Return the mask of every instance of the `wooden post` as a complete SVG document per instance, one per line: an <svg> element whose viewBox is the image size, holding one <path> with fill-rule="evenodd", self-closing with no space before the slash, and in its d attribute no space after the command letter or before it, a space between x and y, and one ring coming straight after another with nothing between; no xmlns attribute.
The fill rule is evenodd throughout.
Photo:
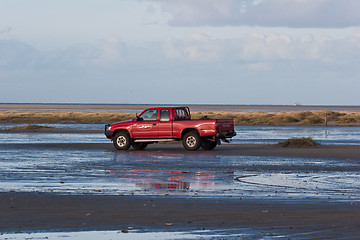
<svg viewBox="0 0 360 240"><path fill-rule="evenodd" d="M328 114L326 112L325 117L325 123L324 123L327 128L327 126L328 122L327 124L327 118Z"/></svg>

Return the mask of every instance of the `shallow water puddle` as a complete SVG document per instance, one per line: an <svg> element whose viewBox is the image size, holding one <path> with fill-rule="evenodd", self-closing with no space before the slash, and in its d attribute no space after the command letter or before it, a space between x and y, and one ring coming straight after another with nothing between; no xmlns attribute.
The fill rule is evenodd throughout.
<svg viewBox="0 0 360 240"><path fill-rule="evenodd" d="M235 130L238 134L233 139L233 143L267 144L275 144L286 139L296 137L310 137L321 144L354 145L360 145L360 127L338 127L308 126L235 126ZM0 142L9 143L33 144L34 143L108 143L109 141L103 133L16 133L7 132L3 133L0 133ZM42 125L62 129L83 129L104 131L104 124L40 124ZM26 125L27 124L8 124L0 123L0 129L8 129L14 127Z"/></svg>
<svg viewBox="0 0 360 240"><path fill-rule="evenodd" d="M206 197L211 196L241 196L266 197L270 196L303 198L312 197L342 199L360 200L360 161L281 157L228 155L218 155L214 152L180 153L136 151L121 152L92 149L74 149L34 147L8 148L0 143L0 191L33 192L51 192L73 194L148 195L173 195L188 196L197 195Z"/></svg>
<svg viewBox="0 0 360 240"><path fill-rule="evenodd" d="M245 228L242 232L241 229L237 229L237 233L235 234L230 232L228 233L218 233L215 231L194 231L182 232L178 231L168 232L140 232L128 230L110 231L96 231L74 232L54 232L32 233L6 233L0 235L0 239L13 240L38 240L42 239L61 240L69 239L86 240L112 239L137 240L141 240L145 239L150 240L173 239L173 240L182 239L213 239L230 238L244 238L253 236L253 234L245 233L250 231Z"/></svg>
<svg viewBox="0 0 360 240"><path fill-rule="evenodd" d="M319 196L325 195L329 197L336 195L342 195L349 198L360 196L360 174L342 172L329 174L327 173L264 173L253 175L246 175L234 178L241 184L246 184L253 185L254 189L266 187L273 189L276 194L283 194L284 192L291 193L292 191L292 195L306 193L307 196Z"/></svg>

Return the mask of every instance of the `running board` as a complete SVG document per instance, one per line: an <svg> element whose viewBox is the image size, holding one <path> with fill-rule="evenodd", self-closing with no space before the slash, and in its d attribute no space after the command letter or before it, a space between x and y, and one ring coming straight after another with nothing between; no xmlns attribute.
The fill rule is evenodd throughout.
<svg viewBox="0 0 360 240"><path fill-rule="evenodd" d="M172 139L135 139L134 142L173 142L178 140Z"/></svg>

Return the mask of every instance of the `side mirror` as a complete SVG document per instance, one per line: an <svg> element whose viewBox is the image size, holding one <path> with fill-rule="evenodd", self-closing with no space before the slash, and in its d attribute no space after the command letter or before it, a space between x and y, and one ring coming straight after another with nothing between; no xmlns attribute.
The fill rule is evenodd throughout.
<svg viewBox="0 0 360 240"><path fill-rule="evenodd" d="M143 121L143 118L138 116L136 112L136 121Z"/></svg>

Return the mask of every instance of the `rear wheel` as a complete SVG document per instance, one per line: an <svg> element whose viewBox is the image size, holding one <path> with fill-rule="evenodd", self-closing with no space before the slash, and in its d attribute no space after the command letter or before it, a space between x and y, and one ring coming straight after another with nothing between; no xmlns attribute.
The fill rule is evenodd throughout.
<svg viewBox="0 0 360 240"><path fill-rule="evenodd" d="M204 140L203 140L201 144L201 147L205 150L210 150L214 149L217 145L217 142L216 141Z"/></svg>
<svg viewBox="0 0 360 240"><path fill-rule="evenodd" d="M128 133L126 132L118 132L113 139L113 143L116 149L121 150L128 150L131 145L131 139Z"/></svg>
<svg viewBox="0 0 360 240"><path fill-rule="evenodd" d="M182 141L183 141L183 145L185 149L190 151L194 151L198 150L201 144L201 139L199 135L196 131L192 131L185 134Z"/></svg>
<svg viewBox="0 0 360 240"><path fill-rule="evenodd" d="M145 143L133 142L132 145L133 148L137 150L141 150L145 149L148 145L148 143Z"/></svg>

